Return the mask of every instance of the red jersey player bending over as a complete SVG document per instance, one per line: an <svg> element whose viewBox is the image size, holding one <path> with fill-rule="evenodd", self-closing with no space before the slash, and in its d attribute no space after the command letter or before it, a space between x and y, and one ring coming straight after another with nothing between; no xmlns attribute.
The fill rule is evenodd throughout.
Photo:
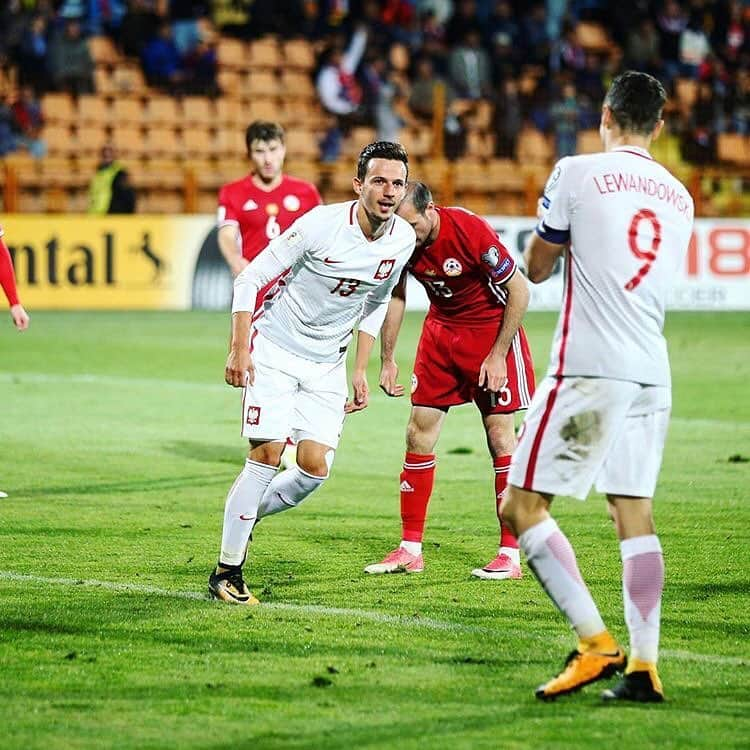
<svg viewBox="0 0 750 750"><path fill-rule="evenodd" d="M284 129L278 123L254 120L247 128L245 138L248 157L252 166L250 174L239 180L224 185L219 192L218 221L218 244L234 278L275 238L288 228L295 220L323 202L314 184L281 173L285 157ZM261 314L264 303L274 297L279 288L279 279L274 279L258 296L256 315ZM294 445L289 442L281 462L285 468L294 465L296 458Z"/></svg>
<svg viewBox="0 0 750 750"><path fill-rule="evenodd" d="M495 471L496 510L500 524L500 547L497 555L488 565L471 571L475 577L498 580L522 577L517 540L502 522L499 509L515 442L514 412L527 408L534 389L533 365L521 321L528 305L529 293L525 279L491 227L481 217L461 208L436 207L427 185L411 182L397 213L415 229L418 245L406 268L424 285L431 302L418 346L412 379L412 408L406 435L406 457L400 479L401 494L402 544L378 563L367 566L365 572L373 574L400 572L414 573L423 571L422 540L428 504L433 487L436 461L434 451L447 410L452 406L473 401L480 410ZM381 334L381 387L388 395L401 396L404 387L396 384L398 369L394 359L395 344L405 308L405 274L394 293Z"/></svg>

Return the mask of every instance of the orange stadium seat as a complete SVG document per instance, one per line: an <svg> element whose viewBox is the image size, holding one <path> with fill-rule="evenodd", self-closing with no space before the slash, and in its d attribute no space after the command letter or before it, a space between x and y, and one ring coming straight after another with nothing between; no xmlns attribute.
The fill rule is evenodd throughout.
<svg viewBox="0 0 750 750"><path fill-rule="evenodd" d="M170 214L177 214L185 212L184 198L181 191L160 189L146 192L138 198L139 213Z"/></svg>
<svg viewBox="0 0 750 750"><path fill-rule="evenodd" d="M587 129L579 132L577 138L577 154L585 154L598 153L602 151L602 144L600 135L598 129Z"/></svg>
<svg viewBox="0 0 750 750"><path fill-rule="evenodd" d="M46 143L49 154L57 156L72 155L76 150L76 143L70 126L66 125L47 125L42 128L41 137Z"/></svg>
<svg viewBox="0 0 750 750"><path fill-rule="evenodd" d="M68 125L73 124L76 120L76 109L74 100L69 94L63 93L49 93L42 96L40 103L45 122L52 124L59 123Z"/></svg>
<svg viewBox="0 0 750 750"><path fill-rule="evenodd" d="M91 56L96 66L102 65L115 66L120 60L120 55L110 38L105 36L92 36L88 38L88 45Z"/></svg>
<svg viewBox="0 0 750 750"><path fill-rule="evenodd" d="M146 119L149 124L176 126L180 121L180 113L177 102L174 98L166 96L156 96L149 99L146 111Z"/></svg>
<svg viewBox="0 0 750 750"><path fill-rule="evenodd" d="M719 133L717 139L717 155L720 161L746 166L750 164L750 136L746 136L738 133Z"/></svg>
<svg viewBox="0 0 750 750"><path fill-rule="evenodd" d="M318 138L315 133L307 129L295 128L286 132L286 143L287 153L290 158L313 160L319 158L320 152L318 142Z"/></svg>
<svg viewBox="0 0 750 750"><path fill-rule="evenodd" d="M148 87L145 80L144 74L139 65L132 63L119 63L112 73L113 85L117 92L127 93L136 96L143 96L147 95Z"/></svg>
<svg viewBox="0 0 750 750"><path fill-rule="evenodd" d="M239 125L244 119L242 111L242 104L239 100L226 96L222 96L216 100L216 117L219 125Z"/></svg>
<svg viewBox="0 0 750 750"><path fill-rule="evenodd" d="M304 97L310 100L317 100L317 95L312 78L307 73L291 70L284 70L281 75L280 88L276 92L289 97Z"/></svg>
<svg viewBox="0 0 750 750"><path fill-rule="evenodd" d="M117 91L114 80L114 78L110 70L102 66L97 66L94 71L94 79L95 91L99 94L105 96L114 96Z"/></svg>
<svg viewBox="0 0 750 750"><path fill-rule="evenodd" d="M247 68L248 60L248 53L245 45L242 41L225 37L221 37L217 45L217 61L220 68L238 69L243 70Z"/></svg>
<svg viewBox="0 0 750 750"><path fill-rule="evenodd" d="M693 107L697 99L698 89L698 83L696 80L687 78L677 78L674 83L675 95L681 107L686 111Z"/></svg>
<svg viewBox="0 0 750 750"><path fill-rule="evenodd" d="M112 104L112 115L113 123L117 126L124 124L141 124L145 119L145 115L143 103L138 99L117 97Z"/></svg>
<svg viewBox="0 0 750 750"><path fill-rule="evenodd" d="M209 98L201 96L188 96L183 99L182 104L182 121L185 128L188 129L194 125L215 126L216 122L216 112L212 102Z"/></svg>
<svg viewBox="0 0 750 750"><path fill-rule="evenodd" d="M253 69L262 68L277 68L281 66L283 62L279 45L276 38L269 36L251 42L249 46L249 57L247 62Z"/></svg>
<svg viewBox="0 0 750 750"><path fill-rule="evenodd" d="M467 142L466 155L471 157L487 159L491 157L493 153L494 145L491 137L488 132L478 131L470 131L467 135Z"/></svg>
<svg viewBox="0 0 750 750"><path fill-rule="evenodd" d="M244 80L244 75L234 70L220 70L217 74L217 81L218 85L225 97L241 97Z"/></svg>
<svg viewBox="0 0 750 750"><path fill-rule="evenodd" d="M280 106L276 97L259 96L249 99L242 109L242 115L247 124L255 120L279 121L284 119L284 111Z"/></svg>
<svg viewBox="0 0 750 750"><path fill-rule="evenodd" d="M528 127L523 127L519 134L517 142L517 153L516 155L518 162L524 165L540 165L547 166L551 164L554 154L551 142L544 134L532 126Z"/></svg>
<svg viewBox="0 0 750 750"><path fill-rule="evenodd" d="M285 163L285 172L291 175L315 184L316 186L320 184L320 170L317 162L310 160L287 160Z"/></svg>
<svg viewBox="0 0 750 750"><path fill-rule="evenodd" d="M611 47L611 43L607 33L603 26L599 23L588 21L580 21L576 26L575 30L578 43L587 51L601 52L608 51Z"/></svg>
<svg viewBox="0 0 750 750"><path fill-rule="evenodd" d="M265 70L252 70L245 80L244 92L252 97L260 95L271 96L278 96L280 93L280 83L278 78L273 72Z"/></svg>
<svg viewBox="0 0 750 750"><path fill-rule="evenodd" d="M284 67L304 71L313 71L316 61L313 45L307 39L291 39L283 43L283 53Z"/></svg>
<svg viewBox="0 0 750 750"><path fill-rule="evenodd" d="M105 128L97 125L81 125L77 128L75 156L94 156L98 157L102 147L110 141L109 134Z"/></svg>
<svg viewBox="0 0 750 750"><path fill-rule="evenodd" d="M101 125L110 124L112 117L110 106L107 100L97 95L84 95L79 98L77 110L77 119L79 124L87 125L94 124Z"/></svg>
<svg viewBox="0 0 750 750"><path fill-rule="evenodd" d="M124 123L122 124L116 124L112 132L112 144L117 152L118 157L138 157L146 153L146 147L142 129L137 125Z"/></svg>
<svg viewBox="0 0 750 750"><path fill-rule="evenodd" d="M186 127L183 134L183 144L184 152L189 158L197 156L207 158L215 155L217 151L217 141L213 134L207 127Z"/></svg>
<svg viewBox="0 0 750 750"><path fill-rule="evenodd" d="M177 158L181 158L183 154L183 147L182 140L173 128L165 126L154 127L149 129L145 145L145 152L148 156L153 157L161 156L164 157L169 156Z"/></svg>
<svg viewBox="0 0 750 750"><path fill-rule="evenodd" d="M137 160L127 163L126 167L130 173L134 186L139 189L155 189L162 188L175 190L180 189L184 186L184 173L180 162L174 158L154 158L145 160Z"/></svg>
<svg viewBox="0 0 750 750"><path fill-rule="evenodd" d="M216 210L216 202L218 190L226 181L224 176L218 168L218 162L214 159L205 156L203 157L192 157L186 164L185 171L192 172L194 178L197 185L201 191L207 192L213 195L214 205L212 211Z"/></svg>
<svg viewBox="0 0 750 750"><path fill-rule="evenodd" d="M446 159L428 159L423 161L417 166L413 167L413 179L424 182L430 189L437 201L444 200L445 190L450 168Z"/></svg>
<svg viewBox="0 0 750 750"><path fill-rule="evenodd" d="M216 143L216 150L220 157L224 156L234 159L240 159L246 154L245 135L245 127L224 127L217 132Z"/></svg>

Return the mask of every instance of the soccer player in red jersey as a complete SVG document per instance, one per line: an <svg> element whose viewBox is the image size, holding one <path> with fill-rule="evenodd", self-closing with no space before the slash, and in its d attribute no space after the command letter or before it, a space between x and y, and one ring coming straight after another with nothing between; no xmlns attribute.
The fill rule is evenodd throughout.
<svg viewBox="0 0 750 750"><path fill-rule="evenodd" d="M3 234L3 230L0 226L0 283L8 300L10 307L10 311L13 322L19 332L26 330L29 326L30 318L21 304L17 292L12 261L9 251L2 238ZM0 491L0 498L7 497L7 493Z"/></svg>
<svg viewBox="0 0 750 750"><path fill-rule="evenodd" d="M0 229L0 285L3 289L10 306L10 313L14 324L19 332L26 330L29 326L30 319L24 308L21 304L18 296L11 256L2 238L3 234L2 226Z"/></svg>
<svg viewBox="0 0 750 750"><path fill-rule="evenodd" d="M233 275L237 276L251 260L263 250L270 240L278 236L298 218L322 202L319 192L312 183L283 174L282 170L285 157L284 130L278 123L255 120L246 130L246 145L252 168L251 173L242 179L226 184L220 189L218 201L218 239L219 247Z"/></svg>
<svg viewBox="0 0 750 750"><path fill-rule="evenodd" d="M277 122L255 121L248 126L245 137L248 156L252 166L250 174L243 178L227 184L220 189L218 203L218 244L234 278L274 239L284 231L298 218L314 207L322 203L321 197L314 184L283 174L282 170L285 157L284 130ZM258 315L263 304L279 291L278 279L271 282L258 296ZM290 440L282 460L284 467L295 465L295 449Z"/></svg>
<svg viewBox="0 0 750 750"><path fill-rule="evenodd" d="M397 213L413 226L417 236L416 249L406 268L426 288L430 303L417 351L412 380L412 408L406 434L406 455L400 479L402 543L381 561L364 569L368 574L423 571L422 541L427 511L434 481L436 460L434 450L449 407L473 401L481 412L495 472L496 513L500 524L500 543L497 556L485 566L471 571L475 577L493 580L521 578L518 542L500 517L500 505L506 485L511 455L516 443L514 413L528 406L534 389L533 363L521 322L529 302L528 284L492 228L480 217L462 208L436 207L426 184L411 182ZM398 370L393 354L405 307L405 274L393 296L381 334L381 388L391 396L403 395L403 386L396 384Z"/></svg>

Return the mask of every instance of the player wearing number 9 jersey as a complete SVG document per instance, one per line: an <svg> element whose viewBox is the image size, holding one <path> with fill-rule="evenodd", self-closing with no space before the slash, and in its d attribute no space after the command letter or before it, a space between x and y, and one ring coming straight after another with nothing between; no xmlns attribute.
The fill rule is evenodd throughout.
<svg viewBox="0 0 750 750"><path fill-rule="evenodd" d="M628 71L613 81L603 104L600 128L605 153L563 158L552 171L541 200L539 225L525 251L530 280L538 282L548 278L558 257L565 255L565 280L562 308L553 344L550 369L533 398L511 466L504 516L515 530L533 572L578 635L578 645L560 674L537 689L537 697L549 700L626 668L626 655L607 630L578 569L574 551L548 511L556 493L584 499L593 485L606 496L620 542L623 569L623 597L631 651L623 681L602 695L607 700L662 701L663 692L656 668L664 571L661 547L652 522L652 499L658 477L671 406L670 372L663 326L668 291L686 254L693 224L693 201L684 186L649 156L648 148L663 126L661 115L667 97L661 84L648 74Z"/></svg>
<svg viewBox="0 0 750 750"><path fill-rule="evenodd" d="M427 185L411 182L398 213L416 229L417 249L406 268L425 288L431 301L418 346L412 379L412 410L407 428L406 453L400 480L402 543L379 563L366 566L367 574L423 571L422 542L427 512L434 481L436 462L434 450L449 407L473 401L481 412L494 468L495 480L495 508L500 527L500 542L497 556L486 565L471 572L478 578L499 580L521 578L518 542L501 519L499 510L515 440L514 412L527 408L534 388L533 364L521 322L529 300L527 282L487 221L462 208L435 207ZM383 368L380 386L390 395L400 395L402 388L395 384L397 369L394 357L395 342L404 311L405 289L403 282L394 294L381 336Z"/></svg>

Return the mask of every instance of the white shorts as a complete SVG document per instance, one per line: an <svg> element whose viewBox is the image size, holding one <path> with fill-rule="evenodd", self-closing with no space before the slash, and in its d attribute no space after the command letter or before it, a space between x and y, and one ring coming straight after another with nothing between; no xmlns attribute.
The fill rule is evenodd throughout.
<svg viewBox="0 0 750 750"><path fill-rule="evenodd" d="M318 363L293 355L259 334L254 337L252 356L255 369L255 383L245 387L242 402L242 435L255 441L275 440L284 441L290 436L295 443L309 439L337 449L344 420L344 407L348 394L345 358L337 363Z"/></svg>
<svg viewBox="0 0 750 750"><path fill-rule="evenodd" d="M671 408L671 389L667 387L643 385L627 381L585 377L547 378L537 388L522 426L518 444L513 454L508 482L520 488L545 494L565 495L584 500L595 482L597 491L607 494L637 497L653 497L660 468Z"/></svg>

